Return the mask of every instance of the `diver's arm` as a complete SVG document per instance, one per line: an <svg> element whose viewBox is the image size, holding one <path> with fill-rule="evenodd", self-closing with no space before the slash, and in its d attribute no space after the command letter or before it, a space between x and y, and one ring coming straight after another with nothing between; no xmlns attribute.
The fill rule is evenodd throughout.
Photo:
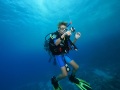
<svg viewBox="0 0 120 90"><path fill-rule="evenodd" d="M64 33L61 37L56 40L55 44L56 46L60 44L62 40L66 35L69 36L71 35L71 31L68 31Z"/></svg>
<svg viewBox="0 0 120 90"><path fill-rule="evenodd" d="M60 39L63 39L65 37L66 33L62 35L61 38L58 38L55 43L56 46L60 44L62 40Z"/></svg>
<svg viewBox="0 0 120 90"><path fill-rule="evenodd" d="M72 42L74 45L76 43L77 39L75 38Z"/></svg>
<svg viewBox="0 0 120 90"><path fill-rule="evenodd" d="M58 38L55 43L56 46L60 44L61 41L60 38Z"/></svg>
<svg viewBox="0 0 120 90"><path fill-rule="evenodd" d="M75 38L72 43L75 44L78 38L79 39L81 35L81 34L82 33L78 32L75 34Z"/></svg>

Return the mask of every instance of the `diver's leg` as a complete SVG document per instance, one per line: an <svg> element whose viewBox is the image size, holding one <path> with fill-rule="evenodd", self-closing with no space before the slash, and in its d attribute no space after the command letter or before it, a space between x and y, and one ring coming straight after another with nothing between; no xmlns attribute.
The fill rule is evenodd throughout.
<svg viewBox="0 0 120 90"><path fill-rule="evenodd" d="M66 67L64 65L62 68L61 66L61 71L62 73L58 75L56 79L59 81L60 80L66 77L68 74L66 70Z"/></svg>
<svg viewBox="0 0 120 90"><path fill-rule="evenodd" d="M78 84L79 84L79 80L75 78L75 75L78 69L79 69L79 65L73 60L72 59L70 63L73 68L71 75L69 75L69 79L70 81L75 83Z"/></svg>
<svg viewBox="0 0 120 90"><path fill-rule="evenodd" d="M54 88L57 88L55 89L59 88L59 86L58 81L66 77L67 75L66 67L65 66L65 62L63 60L63 56L61 55L57 55L55 56L56 60L56 61L59 66L61 70L61 75L60 73L57 77L53 76L51 79L51 83L53 84Z"/></svg>
<svg viewBox="0 0 120 90"><path fill-rule="evenodd" d="M92 90L92 86L91 88L90 84L83 80L75 77L75 75L78 69L79 69L79 65L73 60L69 63L71 64L73 68L72 73L73 74L69 75L69 80L74 83L75 83L75 86L76 84L79 89L80 87L80 90Z"/></svg>
<svg viewBox="0 0 120 90"><path fill-rule="evenodd" d="M66 62L70 64L73 68L72 73L73 74L69 75L69 79L70 81L75 83L79 83L79 79L78 81L75 77L75 75L79 67L79 65L73 60L69 58L70 57L66 55L64 56L66 61Z"/></svg>
<svg viewBox="0 0 120 90"><path fill-rule="evenodd" d="M73 59L70 63L73 68L72 73L73 77L79 68L79 66Z"/></svg>
<svg viewBox="0 0 120 90"><path fill-rule="evenodd" d="M61 67L61 69L62 73L57 76L58 77L53 76L51 79L51 82L55 89L61 88L58 82L60 80L66 77L67 76L67 72L65 66Z"/></svg>

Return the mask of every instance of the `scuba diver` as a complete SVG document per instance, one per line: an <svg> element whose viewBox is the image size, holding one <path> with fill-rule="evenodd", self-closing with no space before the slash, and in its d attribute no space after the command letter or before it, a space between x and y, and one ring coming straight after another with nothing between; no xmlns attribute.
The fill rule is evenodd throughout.
<svg viewBox="0 0 120 90"><path fill-rule="evenodd" d="M80 79L75 77L75 75L78 69L79 69L79 65L72 59L68 56L69 51L74 48L76 51L77 49L77 47L75 45L76 41L80 38L81 34L80 32L75 33L75 37L73 41L73 43L70 39L71 33L75 31L75 28L71 27L69 30L67 29L70 24L71 23L67 24L66 22L59 22L58 26L58 30L56 32L49 34L50 36L49 41L48 45L49 43L49 47L44 49L48 50L51 57L50 51L51 52L55 59L53 60L56 60L57 66L58 64L61 70L61 72L58 76L54 76L51 78L51 82L53 86L54 90L62 90L62 88L61 88L59 83L58 82L68 76L70 82L71 81L73 83L74 83L82 90L91 90L91 88L87 82L83 81ZM67 65L69 64L73 67L71 75L68 75L68 73L70 70L69 66ZM86 88L86 87L90 89L83 89L81 88Z"/></svg>

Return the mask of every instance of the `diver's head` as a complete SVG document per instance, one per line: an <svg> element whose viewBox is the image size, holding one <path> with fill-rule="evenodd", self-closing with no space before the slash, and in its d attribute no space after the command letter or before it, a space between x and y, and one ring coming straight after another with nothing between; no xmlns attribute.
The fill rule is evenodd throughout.
<svg viewBox="0 0 120 90"><path fill-rule="evenodd" d="M67 28L67 23L65 22L60 22L58 25L58 31L60 34L64 34L66 32Z"/></svg>

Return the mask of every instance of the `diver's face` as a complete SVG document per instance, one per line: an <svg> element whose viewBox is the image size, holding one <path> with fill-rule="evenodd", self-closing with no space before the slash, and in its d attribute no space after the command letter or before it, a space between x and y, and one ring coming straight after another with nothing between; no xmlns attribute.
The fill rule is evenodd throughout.
<svg viewBox="0 0 120 90"><path fill-rule="evenodd" d="M62 34L64 34L66 31L66 26L65 25L61 25L59 29L59 33Z"/></svg>

